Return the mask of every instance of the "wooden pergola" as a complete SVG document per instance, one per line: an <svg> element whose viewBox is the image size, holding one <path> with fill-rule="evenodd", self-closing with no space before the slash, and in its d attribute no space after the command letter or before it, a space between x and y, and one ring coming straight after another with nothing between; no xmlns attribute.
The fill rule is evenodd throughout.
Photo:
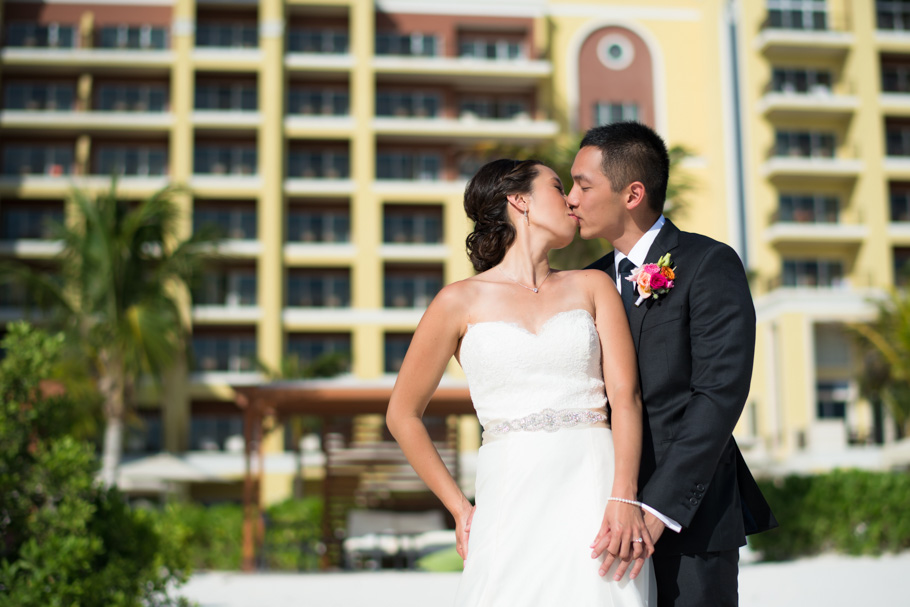
<svg viewBox="0 0 910 607"><path fill-rule="evenodd" d="M321 417L349 417L368 414L385 414L393 386L385 382L348 384L330 380L300 380L296 381L280 381L250 386L234 386L236 403L244 411L245 470L243 496L244 510L242 555L244 571L254 571L256 562L256 554L264 538L261 496L262 479L264 467L263 452L263 420L269 417L284 418L295 415L307 415ZM427 409L427 414L437 416L475 414L467 386L447 387L442 386L436 390ZM328 506L323 513L323 534L328 535L331 531L328 527ZM327 449L323 441L322 449Z"/></svg>

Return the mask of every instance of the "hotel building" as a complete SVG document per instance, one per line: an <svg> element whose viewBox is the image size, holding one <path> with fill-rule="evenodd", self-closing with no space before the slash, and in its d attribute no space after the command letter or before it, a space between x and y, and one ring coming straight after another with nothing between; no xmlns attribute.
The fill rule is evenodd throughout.
<svg viewBox="0 0 910 607"><path fill-rule="evenodd" d="M305 363L336 351L350 359L348 373L320 383L323 389L389 389L424 308L442 285L471 275L463 241L470 227L460 203L465 181L479 165L478 149L493 142L522 146L558 145L594 124L638 118L691 153L679 169L695 184L679 226L728 242L741 254L752 277L760 327L752 396L736 434L756 466L796 461L809 470L855 460L852 446L889 439L887 416L872 410L857 391L855 352L845 325L874 316L869 299L894 284L897 268L910 258L910 16L901 2L861 0L574 0L260 0L0 0L0 253L51 269L59 244L47 239L46 219L61 219L70 188L104 189L115 171L123 199L141 199L169 183L186 185L184 233L213 222L227 234L218 259L188 305L194 356L189 370L167 380L164 398L144 401L127 447L134 454L168 451L228 479L242 474L243 422L233 388L262 381L255 360L275 369L291 353ZM292 494L299 471L319 482L319 457L299 463L305 425L288 422L267 433L263 499L273 501ZM448 417L440 430L460 451L467 488L480 431L470 416ZM384 440L381 414L358 417L342 436L353 444ZM19 318L26 294L6 288L0 295L0 317ZM208 484L193 494L204 499L237 498L237 484ZM443 384L464 388L463 376L453 360Z"/></svg>

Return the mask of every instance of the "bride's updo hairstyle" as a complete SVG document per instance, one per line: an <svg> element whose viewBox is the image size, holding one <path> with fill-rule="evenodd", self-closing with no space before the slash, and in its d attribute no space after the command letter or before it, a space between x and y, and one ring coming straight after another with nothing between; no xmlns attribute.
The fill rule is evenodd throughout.
<svg viewBox="0 0 910 607"><path fill-rule="evenodd" d="M486 271L501 262L508 248L515 239L516 231L508 216L508 205L507 196L515 194L529 194L532 189L532 184L538 173L537 166L543 164L536 160L527 160L499 159L488 163L481 167L466 186L464 197L464 206L468 217L474 221L474 230L466 239L467 250L475 271L480 272Z"/></svg>

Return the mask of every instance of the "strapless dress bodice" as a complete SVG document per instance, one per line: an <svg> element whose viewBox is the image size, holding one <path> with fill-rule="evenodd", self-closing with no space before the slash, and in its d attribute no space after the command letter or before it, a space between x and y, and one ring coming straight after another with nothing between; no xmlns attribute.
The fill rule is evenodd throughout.
<svg viewBox="0 0 910 607"><path fill-rule="evenodd" d="M592 409L605 407L606 401L602 372L600 341L591 315L584 309L574 309L558 313L547 320L537 333L533 333L514 323L499 321L480 322L469 326L461 344L460 361L467 378L472 400L480 422L485 427L496 421L520 418L547 409Z"/></svg>

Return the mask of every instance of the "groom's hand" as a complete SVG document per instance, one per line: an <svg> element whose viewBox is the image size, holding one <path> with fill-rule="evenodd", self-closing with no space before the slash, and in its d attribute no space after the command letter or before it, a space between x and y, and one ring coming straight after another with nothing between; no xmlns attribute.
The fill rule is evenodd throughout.
<svg viewBox="0 0 910 607"><path fill-rule="evenodd" d="M656 544L666 527L662 521L648 511L644 511L644 522L647 528L653 543Z"/></svg>

